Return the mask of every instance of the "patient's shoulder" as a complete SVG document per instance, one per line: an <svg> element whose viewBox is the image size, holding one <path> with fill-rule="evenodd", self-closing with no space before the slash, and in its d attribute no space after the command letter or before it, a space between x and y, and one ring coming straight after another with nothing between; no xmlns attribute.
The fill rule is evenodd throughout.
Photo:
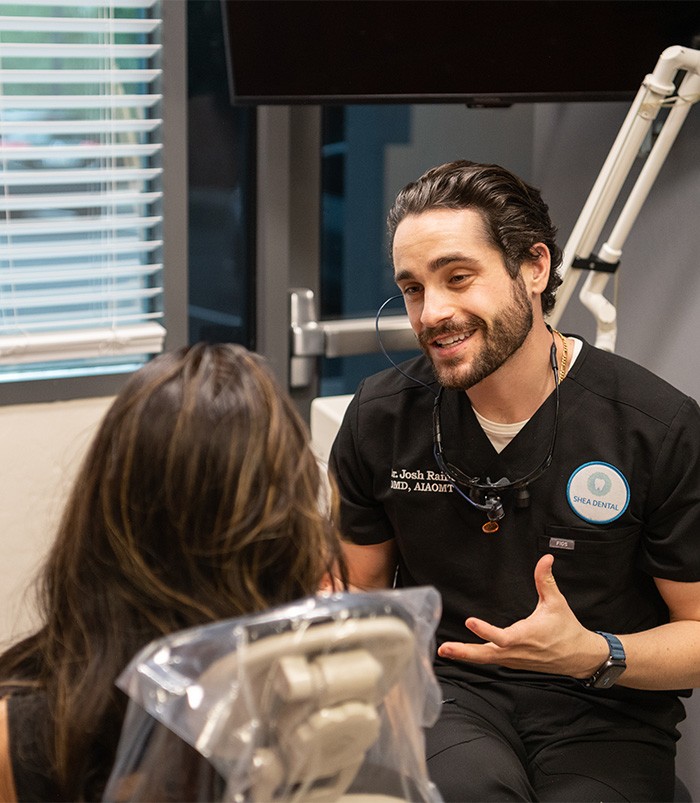
<svg viewBox="0 0 700 803"><path fill-rule="evenodd" d="M10 755L10 751L7 698L0 698L0 803L14 803L17 799Z"/></svg>
<svg viewBox="0 0 700 803"><path fill-rule="evenodd" d="M4 698L4 731L6 735L6 745L3 753L4 771L12 780L14 792L18 800L32 800L43 801L56 799L57 787L47 750L51 728L47 697L43 691L30 687L18 687Z"/></svg>

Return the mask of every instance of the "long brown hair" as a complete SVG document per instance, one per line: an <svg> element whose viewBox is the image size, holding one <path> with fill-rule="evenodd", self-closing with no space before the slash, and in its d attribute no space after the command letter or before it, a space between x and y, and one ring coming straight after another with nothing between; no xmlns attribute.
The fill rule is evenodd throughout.
<svg viewBox="0 0 700 803"><path fill-rule="evenodd" d="M159 635L208 621L250 613L312 593L331 566L340 559L337 533L324 500L325 482L309 446L307 428L285 393L281 391L262 358L237 345L198 345L155 358L132 376L105 416L78 475L38 588L43 627L0 657L0 689L32 683L46 694L52 728L47 748L61 795L71 800L99 798L113 757L125 705L113 682L137 649Z"/></svg>

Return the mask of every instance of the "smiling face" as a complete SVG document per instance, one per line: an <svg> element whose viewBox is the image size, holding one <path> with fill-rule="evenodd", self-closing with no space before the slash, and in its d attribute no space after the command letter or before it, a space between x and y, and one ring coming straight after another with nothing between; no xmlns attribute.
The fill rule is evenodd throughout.
<svg viewBox="0 0 700 803"><path fill-rule="evenodd" d="M514 280L507 272L502 255L487 239L480 214L472 209L456 210L439 208L403 218L396 230L393 245L395 280L403 295L409 319L421 346L431 361L438 381L445 387L467 390L500 368L522 345L533 326L533 303L521 271Z"/></svg>

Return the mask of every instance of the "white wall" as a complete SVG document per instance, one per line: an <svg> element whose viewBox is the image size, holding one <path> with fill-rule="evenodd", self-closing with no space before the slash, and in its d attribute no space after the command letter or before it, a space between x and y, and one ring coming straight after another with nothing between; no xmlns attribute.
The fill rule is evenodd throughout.
<svg viewBox="0 0 700 803"><path fill-rule="evenodd" d="M34 611L32 598L27 588L51 543L67 492L86 447L112 399L99 398L64 402L0 407L0 555L0 645L31 629Z"/></svg>

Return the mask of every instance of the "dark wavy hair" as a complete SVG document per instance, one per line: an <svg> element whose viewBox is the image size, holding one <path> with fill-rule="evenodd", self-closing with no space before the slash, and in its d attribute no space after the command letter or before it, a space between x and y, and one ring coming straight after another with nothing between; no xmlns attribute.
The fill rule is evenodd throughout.
<svg viewBox="0 0 700 803"><path fill-rule="evenodd" d="M459 160L432 168L400 191L389 213L387 224L391 247L397 226L407 215L417 215L432 209L441 208L457 210L471 208L479 212L484 222L486 233L491 243L502 253L507 270L513 279L517 276L523 262L533 257L532 246L538 242L543 242L551 253L551 268L549 280L541 299L544 315L554 308L556 291L562 280L558 272L562 259L562 252L556 242L556 230L549 216L548 207L541 198L540 192L504 168L497 165L480 164L464 160Z"/></svg>
<svg viewBox="0 0 700 803"><path fill-rule="evenodd" d="M0 693L37 691L46 697L49 712L48 769L63 800L99 800L113 761L126 703L113 682L136 652L154 638L194 625L251 613L314 593L325 574L342 563L333 502L322 504L328 487L309 445L307 427L261 357L237 345L198 345L158 356L131 377L105 416L79 472L38 587L42 627L0 656Z"/></svg>

